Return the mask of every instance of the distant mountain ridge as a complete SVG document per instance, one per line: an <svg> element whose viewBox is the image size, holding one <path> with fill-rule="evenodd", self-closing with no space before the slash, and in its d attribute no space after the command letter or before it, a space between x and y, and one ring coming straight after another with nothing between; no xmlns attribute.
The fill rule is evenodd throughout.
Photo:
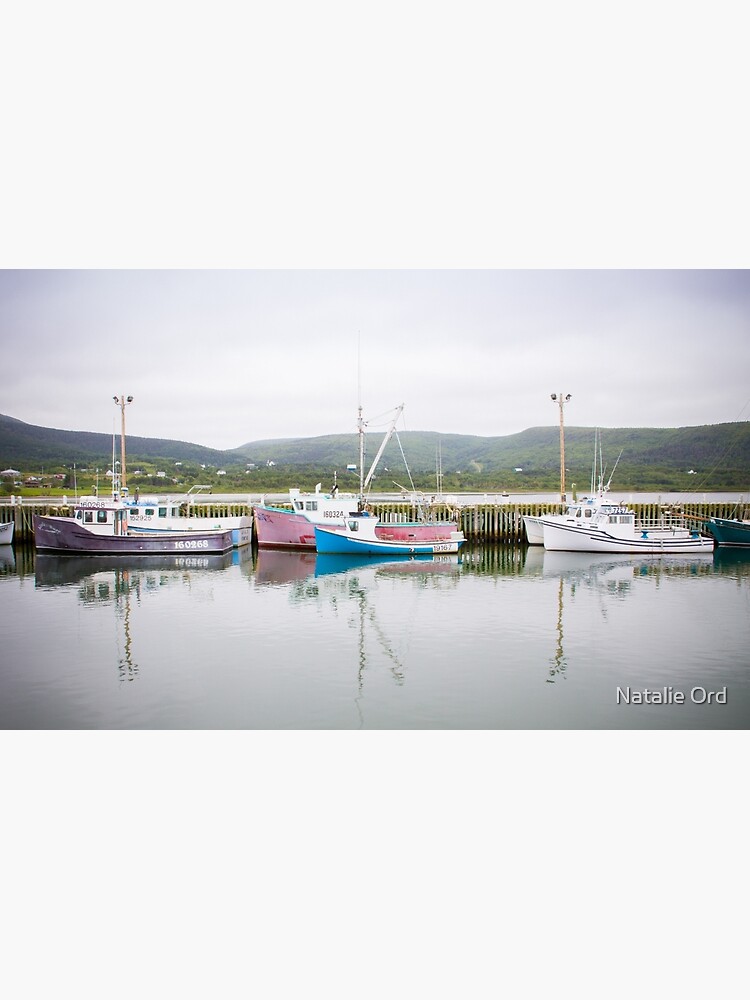
<svg viewBox="0 0 750 1000"><path fill-rule="evenodd" d="M434 474L439 460L445 472L472 472L502 476L521 470L552 473L559 468L559 427L534 427L512 435L491 437L405 430L391 440L380 465L403 471L402 447L411 472ZM620 471L651 466L699 472L715 469L732 469L732 478L750 488L750 421L677 428L635 428L601 429L602 455L610 471L621 452ZM254 465L301 466L319 468L321 477L359 461L356 432L307 438L254 440L232 450L218 450L183 441L127 436L128 464L140 461L193 462L222 467ZM39 465L108 464L112 455L112 435L40 427L0 414L0 468L29 469ZM595 428L571 427L565 429L566 465L581 485L588 482L594 459ZM367 435L367 466L373 458L383 436Z"/></svg>
<svg viewBox="0 0 750 1000"><path fill-rule="evenodd" d="M94 432L74 431L46 428L28 424L6 415L0 415L0 463L2 467L39 464L60 464L69 465L97 462L104 464L112 460L112 435ZM138 458L184 461L188 460L213 464L224 463L235 453L217 450L185 442L154 438L146 438L128 435L126 441L129 461ZM243 455L237 455L234 461L244 461ZM119 450L119 434L116 445Z"/></svg>

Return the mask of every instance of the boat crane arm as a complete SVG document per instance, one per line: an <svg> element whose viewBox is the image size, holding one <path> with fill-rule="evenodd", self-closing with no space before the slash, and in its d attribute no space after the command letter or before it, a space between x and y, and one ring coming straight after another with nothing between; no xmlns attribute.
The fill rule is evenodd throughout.
<svg viewBox="0 0 750 1000"><path fill-rule="evenodd" d="M403 410L405 404L401 403L396 409L395 415L387 432L386 433L362 486L363 495L371 481L378 463L383 453L395 430L397 422Z"/></svg>

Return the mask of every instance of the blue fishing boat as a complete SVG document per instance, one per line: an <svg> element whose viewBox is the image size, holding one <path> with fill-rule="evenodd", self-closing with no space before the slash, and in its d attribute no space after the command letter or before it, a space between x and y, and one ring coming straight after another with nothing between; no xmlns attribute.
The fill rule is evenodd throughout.
<svg viewBox="0 0 750 1000"><path fill-rule="evenodd" d="M363 514L349 517L343 526L333 527L314 526L317 553L332 554L393 555L411 556L423 554L457 553L464 541L463 531L454 531L441 540L417 541L390 540L377 537L376 530L379 520L376 516Z"/></svg>

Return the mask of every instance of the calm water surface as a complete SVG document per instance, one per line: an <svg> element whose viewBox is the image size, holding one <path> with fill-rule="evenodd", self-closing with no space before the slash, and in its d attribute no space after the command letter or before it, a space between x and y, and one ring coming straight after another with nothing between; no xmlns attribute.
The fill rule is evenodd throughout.
<svg viewBox="0 0 750 1000"><path fill-rule="evenodd" d="M466 549L457 557L394 562L244 550L227 557L187 559L153 557L136 561L39 556L27 547L0 549L0 727L5 729L168 728L307 729L747 728L750 718L750 553L721 552L689 558L545 553L535 548L490 547ZM640 693L668 688L686 698L684 704L634 704Z"/></svg>

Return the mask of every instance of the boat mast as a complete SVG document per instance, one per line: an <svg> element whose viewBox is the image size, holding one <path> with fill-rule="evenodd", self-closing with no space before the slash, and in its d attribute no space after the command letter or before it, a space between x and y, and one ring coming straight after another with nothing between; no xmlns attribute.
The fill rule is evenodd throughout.
<svg viewBox="0 0 750 1000"><path fill-rule="evenodd" d="M566 502L565 483L565 466L564 443L564 425L563 412L564 404L572 399L571 394L564 395L561 393L552 393L551 400L559 403L560 445L560 488L561 502Z"/></svg>
<svg viewBox="0 0 750 1000"><path fill-rule="evenodd" d="M358 414L357 423L359 438L359 478L360 486L359 491L360 505L364 500L364 462L365 444L364 440L365 428L365 424L362 414L362 392L361 369L361 338L360 331L358 331L357 338L357 382L358 404Z"/></svg>
<svg viewBox="0 0 750 1000"><path fill-rule="evenodd" d="M358 409L358 417L357 422L359 438L359 467L360 489L359 488L360 499L364 498L364 449L365 422L362 416L362 407L361 400Z"/></svg>
<svg viewBox="0 0 750 1000"><path fill-rule="evenodd" d="M403 410L405 404L402 403L397 407L389 429L386 433L363 484L361 493L364 497L364 491L369 485L373 476L378 463L383 453L395 430L396 424Z"/></svg>
<svg viewBox="0 0 750 1000"><path fill-rule="evenodd" d="M120 474L117 469L117 462L115 457L116 453L115 434L113 426L112 443L112 469L111 492L112 500L120 500L120 486L121 485Z"/></svg>

